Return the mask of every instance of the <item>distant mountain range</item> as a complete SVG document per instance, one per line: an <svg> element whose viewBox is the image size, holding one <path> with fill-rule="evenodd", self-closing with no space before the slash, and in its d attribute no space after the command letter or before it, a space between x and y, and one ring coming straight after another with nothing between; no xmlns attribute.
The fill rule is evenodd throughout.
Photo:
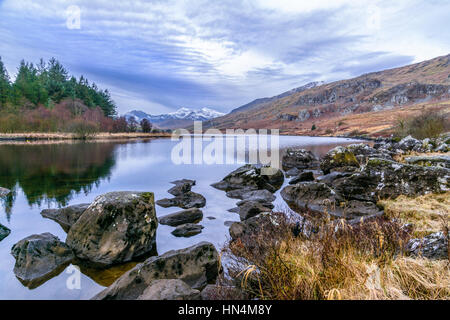
<svg viewBox="0 0 450 320"><path fill-rule="evenodd" d="M135 110L129 112L124 115L127 119L135 119L138 123L144 119L148 120L153 124L160 128L165 129L172 129L185 127L191 125L193 121L205 121L213 119L225 115L225 114L209 108L204 108L197 110L187 108L183 107L174 112L165 114L156 115L152 115L147 113L143 111Z"/></svg>

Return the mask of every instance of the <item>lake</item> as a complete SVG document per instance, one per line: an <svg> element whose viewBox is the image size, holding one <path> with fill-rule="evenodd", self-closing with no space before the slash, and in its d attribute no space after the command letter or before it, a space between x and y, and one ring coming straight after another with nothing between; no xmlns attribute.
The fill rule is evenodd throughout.
<svg viewBox="0 0 450 320"><path fill-rule="evenodd" d="M66 283L71 275L68 268L36 288L30 289L23 285L14 275L13 270L15 261L10 252L12 246L22 239L33 234L49 232L57 236L64 242L66 234L56 222L42 217L40 211L47 208L56 208L74 204L92 202L96 196L113 191L149 191L154 192L156 200L172 196L166 192L171 186L170 181L186 178L197 180L192 190L205 196L207 203L203 210L204 218L201 224L205 227L200 235L188 238L177 238L171 234L172 227L159 225L157 233L157 250L159 255L169 250L187 247L201 241L211 241L219 251L228 237L228 228L223 224L227 221L239 221L239 215L226 211L234 207L238 200L227 198L224 192L213 188L209 185L218 181L242 164L174 164L171 159L172 149L178 142L167 139L155 139L134 141L74 142L54 143L44 142L20 143L0 142L0 186L13 190L9 196L1 200L0 223L11 229L11 234L0 242L0 299L89 299L99 292L127 270L134 266L135 262L100 271L81 267L81 289L69 289ZM336 145L347 145L359 141L342 138L328 138L280 136L280 148L295 146L310 150L317 156L321 156ZM162 216L180 210L179 208L164 208L156 206L157 216ZM275 207L281 208L286 207L278 192ZM223 139L235 139L234 135Z"/></svg>

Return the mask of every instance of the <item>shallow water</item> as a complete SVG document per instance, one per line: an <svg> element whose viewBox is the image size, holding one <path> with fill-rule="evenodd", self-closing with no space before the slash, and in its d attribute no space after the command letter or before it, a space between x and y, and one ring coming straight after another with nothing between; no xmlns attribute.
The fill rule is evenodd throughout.
<svg viewBox="0 0 450 320"><path fill-rule="evenodd" d="M64 241L67 235L56 222L42 217L40 211L46 208L55 208L80 203L92 202L96 196L112 191L151 191L155 193L155 200L172 196L166 192L171 186L170 181L184 178L197 180L192 190L205 196L207 203L203 210L204 218L201 224L205 227L200 235L188 238L176 238L171 233L172 227L159 225L157 233L157 250L159 255L169 250L187 247L201 241L210 241L219 249L228 238L228 228L223 223L227 221L239 221L239 216L226 210L235 206L236 200L227 198L224 192L211 188L210 184L219 181L231 171L242 165L238 163L216 165L176 165L171 160L171 152L177 142L166 139L145 140L147 141L107 142L41 143L0 144L0 186L14 190L6 199L1 200L0 223L11 229L11 234L0 243L0 299L89 299L136 263L131 263L103 271L81 268L81 289L69 289L67 283L71 276L69 267L36 288L30 289L23 285L14 275L13 270L15 261L10 252L11 248L15 243L29 235L50 232ZM297 146L310 150L319 157L335 146L355 143L355 140L340 138L323 138L280 136L280 147ZM180 210L176 208L163 208L156 205L157 217ZM284 203L277 191L276 207L284 207Z"/></svg>

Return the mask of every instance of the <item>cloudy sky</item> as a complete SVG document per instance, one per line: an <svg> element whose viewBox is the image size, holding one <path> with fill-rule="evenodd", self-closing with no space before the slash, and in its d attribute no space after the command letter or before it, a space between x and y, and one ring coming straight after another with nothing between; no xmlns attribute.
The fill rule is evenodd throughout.
<svg viewBox="0 0 450 320"><path fill-rule="evenodd" d="M311 81L330 81L353 77L368 72L405 65L450 53L450 0L388 0L371 1L337 0L258 0L236 1L219 0L177 1L130 1L90 0L69 1L53 0L0 0L0 55L13 77L21 58L35 63L41 58L57 57L74 75L85 75L100 87L110 89L121 113L134 109L139 109L155 114L171 111L183 106L192 108L209 107L225 112L257 98L275 95Z"/></svg>

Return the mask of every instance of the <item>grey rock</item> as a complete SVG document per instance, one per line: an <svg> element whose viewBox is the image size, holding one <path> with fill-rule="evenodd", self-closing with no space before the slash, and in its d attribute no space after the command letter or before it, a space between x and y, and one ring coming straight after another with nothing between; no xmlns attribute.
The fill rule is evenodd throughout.
<svg viewBox="0 0 450 320"><path fill-rule="evenodd" d="M317 177L316 180L318 182L324 183L329 186L331 186L335 180L341 178L350 176L354 173L348 172L339 172L335 171L330 173L329 174Z"/></svg>
<svg viewBox="0 0 450 320"><path fill-rule="evenodd" d="M309 151L303 149L295 148L288 148L285 155L282 158L282 166L283 170L287 171L294 168L301 169L317 168L319 165L318 159Z"/></svg>
<svg viewBox="0 0 450 320"><path fill-rule="evenodd" d="M267 190L256 190L254 191L247 192L242 195L243 202L244 201L248 201L263 202L268 203L273 202L276 198L272 193Z"/></svg>
<svg viewBox="0 0 450 320"><path fill-rule="evenodd" d="M325 174L329 174L332 170L345 172L346 171L356 171L360 166L360 165L354 153L348 149L341 146L339 146L327 152L327 154L323 158L320 164L320 168Z"/></svg>
<svg viewBox="0 0 450 320"><path fill-rule="evenodd" d="M326 184L314 182L305 182L294 185L296 186L286 186L281 192L281 196L294 211L310 213L320 215L329 214L333 217L338 218L353 219L362 216L367 216L375 214L381 214L382 211L372 202L368 201L358 201L354 200L348 201L344 199L330 187Z"/></svg>
<svg viewBox="0 0 450 320"><path fill-rule="evenodd" d="M301 182L310 181L314 181L314 176L312 172L310 171L306 171L304 172L303 172L289 181L289 184L296 184Z"/></svg>
<svg viewBox="0 0 450 320"><path fill-rule="evenodd" d="M49 233L43 233L29 236L15 244L11 249L11 253L16 260L14 268L14 273L19 280L25 285L31 288L35 288L56 274L61 272L74 258L73 252L66 244L62 242L55 236Z"/></svg>
<svg viewBox="0 0 450 320"><path fill-rule="evenodd" d="M161 279L179 279L183 281L192 288L197 289L203 288L209 283L214 283L219 273L219 259L218 252L212 244L207 242L201 242L193 246L183 249L170 251L160 256L147 258L147 260L139 264L124 274L110 286L95 296L93 300L134 300L141 296L154 280Z"/></svg>
<svg viewBox="0 0 450 320"><path fill-rule="evenodd" d="M0 225L0 241L1 241L8 236L11 232L11 230L5 226L1 224Z"/></svg>
<svg viewBox="0 0 450 320"><path fill-rule="evenodd" d="M203 219L203 213L200 209L196 208L192 208L190 209L184 210L177 212L161 217L158 219L160 224L172 226L176 226L188 223L194 223L199 221Z"/></svg>
<svg viewBox="0 0 450 320"><path fill-rule="evenodd" d="M220 190L229 191L240 189L245 189L246 191L259 190L265 189L273 193L281 187L284 181L284 176L281 170L267 166L248 164L235 170L229 174L219 182L210 185Z"/></svg>
<svg viewBox="0 0 450 320"><path fill-rule="evenodd" d="M175 230L171 232L173 235L177 237L189 237L194 236L200 233L204 227L197 224L188 223L181 225L177 226Z"/></svg>
<svg viewBox="0 0 450 320"><path fill-rule="evenodd" d="M200 300L201 298L199 290L193 289L189 286L183 281L178 279L162 279L153 281L137 299L138 300Z"/></svg>
<svg viewBox="0 0 450 320"><path fill-rule="evenodd" d="M200 194L190 191L189 191L173 198L165 198L159 200L155 203L164 208L171 207L179 207L185 209L196 208L200 208L206 206L206 199Z"/></svg>
<svg viewBox="0 0 450 320"><path fill-rule="evenodd" d="M183 179L181 180L177 180L170 183L175 184L175 186L168 190L168 194L169 193L175 196L180 196L185 193L191 191L192 186L196 185L196 180Z"/></svg>
<svg viewBox="0 0 450 320"><path fill-rule="evenodd" d="M238 287L213 284L208 284L201 292L201 299L206 301L211 300L248 300L248 298L243 291L236 288Z"/></svg>
<svg viewBox="0 0 450 320"><path fill-rule="evenodd" d="M435 167L426 167L404 164L389 160L376 158L371 158L362 170L348 177L337 179L333 182L333 187L334 191L347 200L351 200L370 201L375 202L379 199L394 198L400 195L415 196L430 193L438 193L446 191L450 189L450 170L445 168Z"/></svg>
<svg viewBox="0 0 450 320"><path fill-rule="evenodd" d="M153 192L112 192L97 197L94 201L84 212L77 221L70 229L67 236L66 242L74 251L78 258L103 266L126 262L153 251L155 246L156 231L158 224L155 211Z"/></svg>
<svg viewBox="0 0 450 320"><path fill-rule="evenodd" d="M243 204L243 205L239 206L239 214L241 221L246 220L263 212L272 212L271 208L266 207L262 204L258 202L252 201L248 201Z"/></svg>
<svg viewBox="0 0 450 320"><path fill-rule="evenodd" d="M285 173L286 177L292 177L297 176L303 171L297 168L293 168L288 170Z"/></svg>
<svg viewBox="0 0 450 320"><path fill-rule="evenodd" d="M438 232L429 235L421 239L412 239L407 243L407 248L410 254L414 256L422 256L431 259L448 259L449 255L448 250L448 244L449 238L442 232Z"/></svg>
<svg viewBox="0 0 450 320"><path fill-rule="evenodd" d="M447 143L444 143L440 144L440 145L436 147L434 151L439 152L445 153L450 151L450 147Z"/></svg>
<svg viewBox="0 0 450 320"><path fill-rule="evenodd" d="M262 229L265 228L277 225L276 217L275 219L270 213L266 212L252 217L244 221L236 222L232 223L229 229L230 236L232 240L236 240L243 237L251 235L255 233L261 232Z"/></svg>
<svg viewBox="0 0 450 320"><path fill-rule="evenodd" d="M414 156L405 158L405 162L409 164L415 165L426 166L436 166L445 168L450 169L450 156L446 156L442 155L443 156Z"/></svg>
<svg viewBox="0 0 450 320"><path fill-rule="evenodd" d="M41 211L41 215L46 218L56 221L62 227L65 232L68 232L73 224L77 221L83 212L88 208L90 204L78 204L59 209L45 209Z"/></svg>

